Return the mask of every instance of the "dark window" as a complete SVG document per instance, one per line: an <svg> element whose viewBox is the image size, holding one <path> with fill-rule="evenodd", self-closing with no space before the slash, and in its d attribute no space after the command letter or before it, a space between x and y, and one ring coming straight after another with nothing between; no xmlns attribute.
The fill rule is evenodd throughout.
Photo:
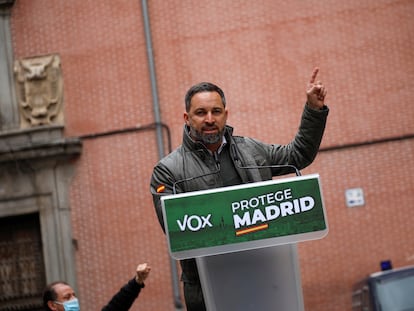
<svg viewBox="0 0 414 311"><path fill-rule="evenodd" d="M41 239L39 216L38 214L31 214L29 215L8 217L0 218L0 311L16 310L27 311L42 310L42 294L45 284L45 273Z"/></svg>

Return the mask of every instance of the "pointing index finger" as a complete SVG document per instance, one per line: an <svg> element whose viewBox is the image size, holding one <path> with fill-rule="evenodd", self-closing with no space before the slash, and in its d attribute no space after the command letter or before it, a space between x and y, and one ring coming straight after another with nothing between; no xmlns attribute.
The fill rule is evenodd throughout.
<svg viewBox="0 0 414 311"><path fill-rule="evenodd" d="M311 84L315 82L316 77L319 71L319 69L320 68L316 67L313 72L311 77L310 82Z"/></svg>

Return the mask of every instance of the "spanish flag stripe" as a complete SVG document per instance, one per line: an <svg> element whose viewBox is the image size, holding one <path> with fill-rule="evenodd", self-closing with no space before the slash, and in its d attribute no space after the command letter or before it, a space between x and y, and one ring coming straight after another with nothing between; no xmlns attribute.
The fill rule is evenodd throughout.
<svg viewBox="0 0 414 311"><path fill-rule="evenodd" d="M157 193L160 193L164 191L165 189L165 185L159 185L156 190Z"/></svg>
<svg viewBox="0 0 414 311"><path fill-rule="evenodd" d="M236 236L240 236L241 235L258 231L263 230L268 228L268 224L264 224L260 225L252 227L249 228L236 231Z"/></svg>

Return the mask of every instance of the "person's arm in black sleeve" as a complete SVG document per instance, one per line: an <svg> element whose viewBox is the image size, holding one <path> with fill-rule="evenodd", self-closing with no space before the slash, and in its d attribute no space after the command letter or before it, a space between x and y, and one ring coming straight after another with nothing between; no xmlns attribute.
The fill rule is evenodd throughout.
<svg viewBox="0 0 414 311"><path fill-rule="evenodd" d="M137 266L137 275L121 288L119 292L114 295L107 305L102 308L102 311L126 311L130 309L135 300L138 296L142 288L146 287L145 286L144 282L148 275L151 268L145 263Z"/></svg>

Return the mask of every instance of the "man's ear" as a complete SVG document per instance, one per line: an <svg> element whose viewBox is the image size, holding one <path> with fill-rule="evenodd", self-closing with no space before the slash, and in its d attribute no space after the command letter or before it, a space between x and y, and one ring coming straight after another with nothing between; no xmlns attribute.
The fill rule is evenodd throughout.
<svg viewBox="0 0 414 311"><path fill-rule="evenodd" d="M184 118L185 124L188 125L189 125L189 117L187 112L184 112L183 116Z"/></svg>
<svg viewBox="0 0 414 311"><path fill-rule="evenodd" d="M47 303L48 306L50 310L56 311L57 310L56 305L53 301L49 300Z"/></svg>

